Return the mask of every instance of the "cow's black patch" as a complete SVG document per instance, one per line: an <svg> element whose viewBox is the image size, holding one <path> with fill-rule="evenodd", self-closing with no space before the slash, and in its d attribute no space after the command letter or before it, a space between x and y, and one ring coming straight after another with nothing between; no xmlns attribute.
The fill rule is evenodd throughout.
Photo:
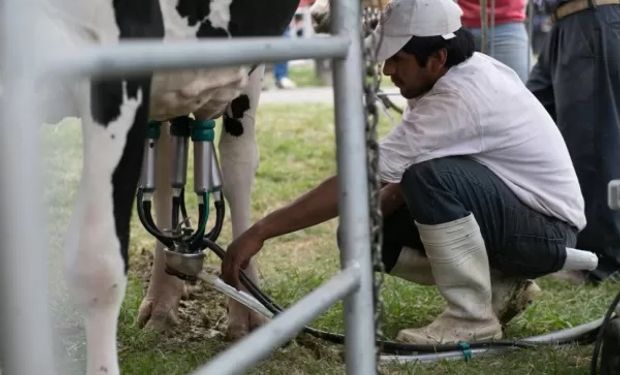
<svg viewBox="0 0 620 375"><path fill-rule="evenodd" d="M135 0L131 1L123 0L113 0L113 5L117 24L120 30L120 39L133 38L163 38L164 34L164 29L163 18L158 0Z"/></svg>
<svg viewBox="0 0 620 375"><path fill-rule="evenodd" d="M164 32L163 17L157 0L137 0L133 1L119 0L113 0L113 4L116 21L120 31L120 39L139 38L163 38ZM94 79L91 83L91 113L95 122L106 127L120 116L120 107L123 101L123 79ZM129 98L136 98L139 87L136 81L129 81L127 85L127 94ZM143 96L143 101L149 98Z"/></svg>
<svg viewBox="0 0 620 375"><path fill-rule="evenodd" d="M231 102L230 107L230 115L225 114L223 120L224 130L228 133L234 136L240 136L244 133L243 125L241 121L245 113L250 107L250 101L248 95L240 95Z"/></svg>
<svg viewBox="0 0 620 375"><path fill-rule="evenodd" d="M237 119L231 118L225 115L224 114L223 119L224 130L231 135L238 137L242 135L244 131L242 123Z"/></svg>
<svg viewBox="0 0 620 375"><path fill-rule="evenodd" d="M176 9L180 16L188 19L189 25L192 26L208 17L210 10L210 1L183 0L179 0Z"/></svg>
<svg viewBox="0 0 620 375"><path fill-rule="evenodd" d="M148 120L151 74L131 79L103 80L93 81L91 85L92 100L91 108L94 120L105 126L118 117L123 100L123 82L126 82L127 94L128 98L137 98L138 92L142 93L142 102L138 108L132 125L128 132L122 156L112 175L113 195L113 212L115 220L115 230L120 243L121 254L125 262L125 272L128 267L128 250L130 221L134 197L139 178L143 154L143 144L146 133L146 125ZM164 38L164 24L158 0L113 0L113 4L116 21L120 31L120 39L141 38Z"/></svg>
<svg viewBox="0 0 620 375"><path fill-rule="evenodd" d="M125 271L127 271L128 265L128 249L130 229L130 220L133 206L133 202L139 179L143 155L143 145L146 134L146 126L148 119L148 100L150 92L150 77L133 83L142 90L144 101L139 107L135 116L134 122L128 132L125 145L122 156L112 175L113 199L113 211L115 222L116 233L120 243L122 256L125 262Z"/></svg>
<svg viewBox="0 0 620 375"><path fill-rule="evenodd" d="M93 119L97 124L101 124L105 127L120 116L120 107L123 101L123 97L122 82L117 80L93 80L91 83L91 114Z"/></svg>
<svg viewBox="0 0 620 375"><path fill-rule="evenodd" d="M248 95L241 95L232 101L230 105L233 118L239 119L243 117L244 113L250 108L250 101Z"/></svg>
<svg viewBox="0 0 620 375"><path fill-rule="evenodd" d="M227 30L213 27L207 18L210 13L209 6L211 1L180 0L177 9L181 16L188 19L190 25L194 25L198 22L203 21L197 33L197 37L217 37L238 36L277 36L282 35L293 16L300 0L233 0L230 9L230 21Z"/></svg>

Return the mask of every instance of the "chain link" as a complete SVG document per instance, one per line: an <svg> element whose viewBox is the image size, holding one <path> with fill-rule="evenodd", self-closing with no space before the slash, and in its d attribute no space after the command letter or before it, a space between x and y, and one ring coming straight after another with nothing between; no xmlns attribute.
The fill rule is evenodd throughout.
<svg viewBox="0 0 620 375"><path fill-rule="evenodd" d="M381 7L379 0L371 0L371 6L363 8L363 24L362 28L364 36L370 35L371 43L365 43L363 48L365 67L364 90L365 121L367 156L367 171L369 190L369 205L371 252L374 271L373 298L375 317L375 338L380 341L384 337L381 324L384 310L384 305L381 295L381 289L384 279L384 267L381 254L382 236L382 227L383 221L380 206L380 199L381 183L378 172L378 164L379 152L377 138L377 129L379 118L377 102L379 88L381 80L380 67L377 61L376 52L381 41L372 34L372 30L379 20ZM382 350L380 344L376 349L377 362L377 373L380 373L379 364L379 356Z"/></svg>

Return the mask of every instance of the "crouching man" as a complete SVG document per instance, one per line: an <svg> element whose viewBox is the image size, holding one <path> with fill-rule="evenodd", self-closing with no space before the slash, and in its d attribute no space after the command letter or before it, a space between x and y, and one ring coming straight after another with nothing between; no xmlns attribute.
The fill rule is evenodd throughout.
<svg viewBox="0 0 620 375"><path fill-rule="evenodd" d="M429 326L400 330L398 340L421 344L452 343L464 340L489 340L502 338L500 319L505 322L520 309L508 309L533 290L532 279L563 269L594 269L598 259L591 253L574 249L577 232L585 226L583 199L566 146L556 126L545 110L523 84L514 71L490 57L475 52L471 33L461 28L459 7L451 0L393 0L384 11L376 34L382 35L377 57L385 61L383 70L409 102L402 120L380 143L380 176L385 183L381 199L384 221L383 257L388 272L420 283L435 284L448 306ZM222 267L222 277L230 284L239 286L238 272L268 239L320 223L336 216L338 204L338 181L333 176L287 206L261 219L230 245Z"/></svg>

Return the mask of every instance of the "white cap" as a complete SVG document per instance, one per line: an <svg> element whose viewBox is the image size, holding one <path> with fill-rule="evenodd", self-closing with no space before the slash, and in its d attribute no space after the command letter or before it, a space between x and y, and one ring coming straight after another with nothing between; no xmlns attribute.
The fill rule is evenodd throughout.
<svg viewBox="0 0 620 375"><path fill-rule="evenodd" d="M414 36L422 37L441 36L447 40L455 37L454 32L461 28L461 21L462 9L452 0L392 0L384 8L379 25L371 36L366 38L366 43L370 43L373 37L380 43L377 53L377 58L380 62L394 55Z"/></svg>

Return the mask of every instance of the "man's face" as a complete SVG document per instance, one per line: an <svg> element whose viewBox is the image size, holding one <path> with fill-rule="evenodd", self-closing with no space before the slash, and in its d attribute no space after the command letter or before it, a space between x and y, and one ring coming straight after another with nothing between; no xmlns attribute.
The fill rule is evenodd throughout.
<svg viewBox="0 0 620 375"><path fill-rule="evenodd" d="M386 60L383 67L383 73L391 78L392 81L400 90L401 95L408 99L417 97L429 91L437 80L438 78L435 73L433 57L430 57L425 67L421 67L418 63L414 55L400 51Z"/></svg>

